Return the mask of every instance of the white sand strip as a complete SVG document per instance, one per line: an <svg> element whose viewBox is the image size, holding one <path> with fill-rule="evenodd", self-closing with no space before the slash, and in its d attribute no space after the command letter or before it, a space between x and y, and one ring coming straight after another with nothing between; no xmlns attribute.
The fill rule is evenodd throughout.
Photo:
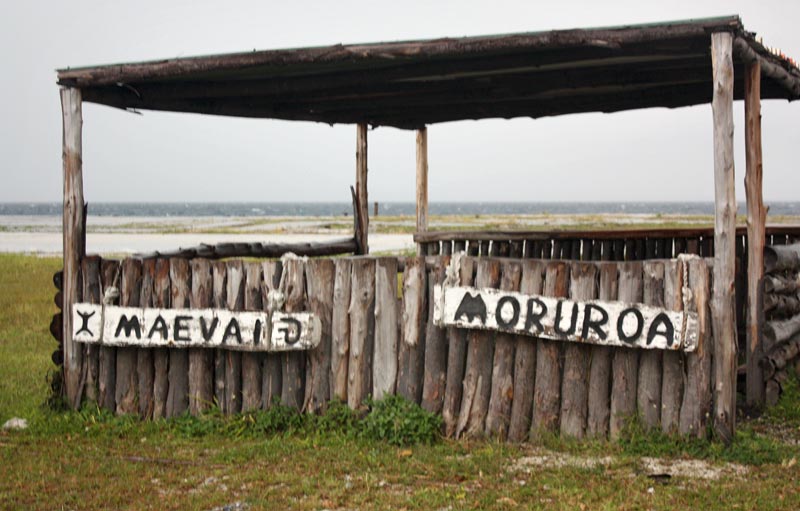
<svg viewBox="0 0 800 511"><path fill-rule="evenodd" d="M226 242L294 243L309 242L323 242L347 237L341 234L252 234L104 234L91 234L87 235L87 253L105 254L114 253L139 253L155 251L166 251L203 244L216 244ZM0 252L18 252L44 254L60 254L62 250L62 237L60 233L52 233L0 232ZM411 234L371 234L369 238L370 252L398 252L415 248Z"/></svg>

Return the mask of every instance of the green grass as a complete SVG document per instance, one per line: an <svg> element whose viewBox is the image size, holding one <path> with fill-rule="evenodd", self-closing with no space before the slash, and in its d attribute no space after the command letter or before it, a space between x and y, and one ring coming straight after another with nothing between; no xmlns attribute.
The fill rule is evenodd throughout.
<svg viewBox="0 0 800 511"><path fill-rule="evenodd" d="M209 509L239 501L255 509L565 509L731 509L800 510L800 446L800 397L796 382L789 386L779 404L757 421L741 424L732 447L647 433L639 423L631 421L621 442L580 442L546 435L531 444L513 445L490 440L455 442L420 432L431 419L399 399L389 403L377 416L360 418L340 404L321 417L302 416L283 408L226 418L213 411L204 416L145 422L88 407L76 412L57 412L41 407L49 394L45 378L52 366L50 354L56 346L47 329L53 311L51 274L61 265L59 260L0 254L0 421L16 415L32 421L27 431L0 433L0 509ZM701 460L722 473L717 480L679 476L659 482L647 476L641 456L653 456L673 460ZM533 456L585 460L610 456L606 464L524 464ZM746 475L736 475L729 467L730 462L746 465Z"/></svg>

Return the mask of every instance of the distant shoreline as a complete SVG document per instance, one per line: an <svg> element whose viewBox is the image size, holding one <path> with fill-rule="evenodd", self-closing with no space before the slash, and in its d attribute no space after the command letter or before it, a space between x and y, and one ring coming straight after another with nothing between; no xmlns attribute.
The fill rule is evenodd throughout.
<svg viewBox="0 0 800 511"><path fill-rule="evenodd" d="M352 217L287 215L262 216L103 216L90 214L87 220L87 249L89 253L116 254L173 250L205 243L238 242L289 243L333 240L354 235ZM431 215L429 229L451 231L499 230L512 231L535 230L567 231L623 229L628 228L649 229L712 227L713 215L702 214L618 213L607 214L485 214ZM0 215L0 252L19 252L41 254L60 254L62 244L61 215ZM400 252L414 249L413 234L417 228L414 215L384 215L370 218L370 246L373 252ZM800 224L800 215L768 216L768 223ZM744 219L740 213L739 223L743 225Z"/></svg>
<svg viewBox="0 0 800 511"><path fill-rule="evenodd" d="M96 217L229 217L233 216L246 217L326 216L343 217L352 215L352 205L348 202L175 202L149 203L89 202L89 215ZM648 202L636 201L614 202L558 201L504 202L434 201L429 204L430 215L492 215L577 214L666 214L713 215L714 206L712 201L678 201ZM61 215L62 202L0 202L0 217L19 215L42 216ZM412 202L378 201L379 215L391 216L414 215L417 206ZM791 215L800 216L800 201L765 201L772 215ZM738 209L739 215L746 212L745 202L739 202ZM369 205L370 215L374 213L374 198Z"/></svg>

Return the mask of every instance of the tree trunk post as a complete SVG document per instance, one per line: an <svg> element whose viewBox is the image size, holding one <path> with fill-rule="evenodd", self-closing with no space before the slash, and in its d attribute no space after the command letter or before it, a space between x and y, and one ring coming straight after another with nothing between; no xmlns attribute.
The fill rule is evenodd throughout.
<svg viewBox="0 0 800 511"><path fill-rule="evenodd" d="M368 167L367 144L367 124L361 123L357 125L356 170L356 180L357 214L359 218L359 231L355 233L358 238L359 244L360 254L369 254L368 239L369 220L368 201L368 188L367 183Z"/></svg>
<svg viewBox="0 0 800 511"><path fill-rule="evenodd" d="M79 408L82 395L81 387L82 349L72 338L72 305L78 301L78 295L81 285L79 271L81 259L85 254L84 236L85 230L83 211L84 206L82 168L82 97L80 89L72 88L61 88L60 92L62 108L63 132L62 146L63 166L63 324L64 375L67 400L73 408Z"/></svg>
<svg viewBox="0 0 800 511"><path fill-rule="evenodd" d="M416 232L425 232L428 228L428 179L427 128L420 128L416 134ZM423 255L424 244L417 243L417 255Z"/></svg>
<svg viewBox="0 0 800 511"><path fill-rule="evenodd" d="M734 182L733 123L733 99L734 71L732 57L732 35L728 33L713 33L712 37L713 97L712 101L713 121L715 202L715 230L714 241L715 255L713 279L712 320L714 332L714 431L726 443L732 442L735 426L736 366L736 354L737 346L734 301L735 269L735 231L736 209Z"/></svg>
<svg viewBox="0 0 800 511"><path fill-rule="evenodd" d="M758 362L763 353L761 340L762 312L759 297L760 284L764 273L764 254L766 214L762 196L762 159L760 85L761 72L759 60L747 65L745 72L745 122L746 164L745 186L747 209L747 245L748 249L747 302L746 402L749 407L763 407L765 396L763 373Z"/></svg>

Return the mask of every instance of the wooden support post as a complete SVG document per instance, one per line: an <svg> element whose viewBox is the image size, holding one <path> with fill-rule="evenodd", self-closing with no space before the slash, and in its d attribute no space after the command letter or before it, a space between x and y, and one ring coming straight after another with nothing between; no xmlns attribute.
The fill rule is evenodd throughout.
<svg viewBox="0 0 800 511"><path fill-rule="evenodd" d="M749 407L762 407L765 399L763 374L758 362L763 352L761 340L762 312L758 297L761 281L764 271L763 253L764 253L766 213L762 196L762 157L760 91L761 70L759 60L746 66L745 77L745 119L746 168L745 185L747 208L747 269L747 345L746 402Z"/></svg>
<svg viewBox="0 0 800 511"><path fill-rule="evenodd" d="M367 125L362 123L357 125L356 171L356 184L357 214L360 221L356 224L360 227L355 234L358 240L359 254L369 254L368 239L369 218L368 205L368 189L367 184L368 168L367 145Z"/></svg>
<svg viewBox="0 0 800 511"><path fill-rule="evenodd" d="M428 166L427 143L427 128L417 129L416 141L416 232L425 232L428 228ZM417 243L417 255L425 255L422 251L424 245Z"/></svg>
<svg viewBox="0 0 800 511"><path fill-rule="evenodd" d="M74 408L79 408L82 395L82 348L72 341L72 315L71 306L78 301L78 296L81 286L79 278L80 262L85 253L84 239L85 233L83 210L84 204L82 170L82 98L80 89L62 88L60 92L62 107L63 133L62 145L63 167L63 300L63 329L64 375L67 401Z"/></svg>
<svg viewBox="0 0 800 511"><path fill-rule="evenodd" d="M735 274L735 225L737 204L735 200L733 138L733 103L734 71L732 57L732 35L726 32L712 34L713 97L712 101L713 119L715 198L715 227L714 244L715 254L713 278L712 319L715 343L714 354L714 429L719 438L726 443L732 442L735 426L736 369L737 335L735 321L734 296Z"/></svg>

